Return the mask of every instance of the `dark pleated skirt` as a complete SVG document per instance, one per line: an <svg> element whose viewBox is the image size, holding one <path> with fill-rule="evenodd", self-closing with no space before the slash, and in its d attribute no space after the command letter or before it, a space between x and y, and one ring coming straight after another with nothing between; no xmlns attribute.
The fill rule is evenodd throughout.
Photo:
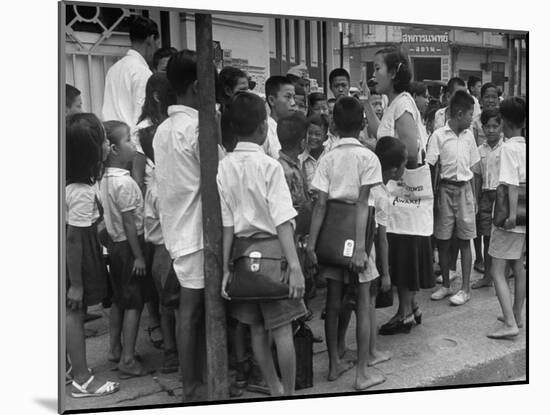
<svg viewBox="0 0 550 415"><path fill-rule="evenodd" d="M387 236L389 247L389 260L390 276L393 284L399 288L407 288L411 291L417 291L420 289L427 289L435 287L435 278L433 270L433 262L431 237L427 236L403 235L388 233Z"/></svg>
<svg viewBox="0 0 550 415"><path fill-rule="evenodd" d="M82 237L82 247L83 251L82 258L82 273L83 291L84 295L83 300L85 306L91 306L99 303L104 299L107 294L107 271L101 247L99 241L96 222L91 227L83 228L81 233ZM66 284L67 290L70 288L70 277L68 267L67 272Z"/></svg>

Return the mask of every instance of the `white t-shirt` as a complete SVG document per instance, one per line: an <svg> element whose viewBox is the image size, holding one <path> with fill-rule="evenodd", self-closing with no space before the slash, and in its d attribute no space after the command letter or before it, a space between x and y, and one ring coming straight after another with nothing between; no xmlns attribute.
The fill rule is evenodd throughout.
<svg viewBox="0 0 550 415"><path fill-rule="evenodd" d="M525 137L511 137L502 145L502 149L500 155L500 160L499 183L510 185L518 186L523 183L526 183L526 148ZM507 230L508 231L518 233L526 233L526 226L516 226L515 228Z"/></svg>
<svg viewBox="0 0 550 415"><path fill-rule="evenodd" d="M269 116L268 119L268 131L266 139L262 147L265 153L266 154L276 160L278 160L279 156L279 151L281 150L281 146L278 138L277 131L277 122L273 118Z"/></svg>
<svg viewBox="0 0 550 415"><path fill-rule="evenodd" d="M138 185L131 176L129 171L124 169L108 167L100 184L101 198L104 204L104 215L107 232L114 242L119 242L127 240L127 236L124 227L122 214L128 212L133 211L134 221L138 236L143 234L143 197Z"/></svg>
<svg viewBox="0 0 550 415"><path fill-rule="evenodd" d="M385 136L389 136L398 138L395 126L396 121L405 113L408 112L412 117L418 128L419 141L418 162L422 163L422 150L426 151L427 137L426 130L422 121L421 115L412 96L407 92L403 92L394 98L394 99L386 109L380 122L376 137L379 139Z"/></svg>
<svg viewBox="0 0 550 415"><path fill-rule="evenodd" d="M161 227L158 205L158 191L156 179L153 171L150 182L147 186L144 205L144 221L145 241L149 242L156 245L164 245L164 240Z"/></svg>
<svg viewBox="0 0 550 415"><path fill-rule="evenodd" d="M114 120L124 121L133 130L141 113L145 98L145 91L147 82L152 73L146 61L140 53L130 48L125 56L118 61L108 70L105 81L104 98L102 113L103 121Z"/></svg>
<svg viewBox="0 0 550 415"><path fill-rule="evenodd" d="M256 144L247 142L239 142L232 153L228 154L219 164L217 179L218 189L220 196L223 226L228 227L233 226L235 235L242 237L248 237L260 232L277 235L276 227L294 218L298 214L294 208L289 188L285 179L283 168L278 161L264 154L260 146Z"/></svg>
<svg viewBox="0 0 550 415"><path fill-rule="evenodd" d="M93 223L99 219L100 215L98 207L95 198L99 196L99 191L97 185L90 185L82 183L73 183L65 186L66 220L66 224L77 227L90 227Z"/></svg>
<svg viewBox="0 0 550 415"><path fill-rule="evenodd" d="M388 221L389 203L390 195L385 185L381 184L380 186L375 186L372 190L375 202L375 221L377 226L381 226L388 227Z"/></svg>

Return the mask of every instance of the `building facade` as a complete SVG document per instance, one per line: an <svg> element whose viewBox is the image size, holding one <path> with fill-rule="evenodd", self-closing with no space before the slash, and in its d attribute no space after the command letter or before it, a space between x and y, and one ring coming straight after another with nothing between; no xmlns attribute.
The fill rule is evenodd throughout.
<svg viewBox="0 0 550 415"><path fill-rule="evenodd" d="M414 80L420 81L429 80L438 80L446 82L452 77L457 76L465 80L472 75L479 77L483 83L491 81L497 84L505 93L509 92L509 81L513 74L515 88L514 93L520 95L526 95L526 44L525 39L512 40L511 44L506 34L487 31L432 28L351 23L344 25L344 66L350 71L353 86L357 86L372 76L374 56L377 51L384 47L395 45L406 51L411 61ZM511 47L513 57L511 66L510 53Z"/></svg>

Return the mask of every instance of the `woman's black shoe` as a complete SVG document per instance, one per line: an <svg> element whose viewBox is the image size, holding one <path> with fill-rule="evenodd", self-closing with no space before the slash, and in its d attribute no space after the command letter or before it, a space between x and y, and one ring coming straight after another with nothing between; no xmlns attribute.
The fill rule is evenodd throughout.
<svg viewBox="0 0 550 415"><path fill-rule="evenodd" d="M414 319L414 315L412 314L403 319L401 319L391 322L387 323L381 326L379 333L381 335L390 335L402 333L409 333L413 325Z"/></svg>

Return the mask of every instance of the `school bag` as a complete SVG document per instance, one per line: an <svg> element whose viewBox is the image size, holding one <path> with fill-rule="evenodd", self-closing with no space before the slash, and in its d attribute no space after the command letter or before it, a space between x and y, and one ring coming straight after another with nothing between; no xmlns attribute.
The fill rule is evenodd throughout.
<svg viewBox="0 0 550 415"><path fill-rule="evenodd" d="M262 301L287 299L289 295L289 286L284 281L288 275L288 265L277 236L267 238L235 238L233 242L232 257L229 265L231 273L226 289L228 296L235 301Z"/></svg>
<svg viewBox="0 0 550 415"><path fill-rule="evenodd" d="M320 231L316 247L316 252L319 263L327 265L348 267L355 252L356 222L356 212L357 208L356 204L352 204L337 200L329 200L327 203L326 213L324 221ZM375 208L369 205L368 210L365 245L367 255L369 254L374 241L375 225Z"/></svg>
<svg viewBox="0 0 550 415"><path fill-rule="evenodd" d="M509 215L508 185L504 184L499 184L496 191L496 197L493 220L493 224L498 227L502 227ZM527 210L526 207L526 183L520 183L518 190L518 200L517 205L516 226L522 226L526 225Z"/></svg>

